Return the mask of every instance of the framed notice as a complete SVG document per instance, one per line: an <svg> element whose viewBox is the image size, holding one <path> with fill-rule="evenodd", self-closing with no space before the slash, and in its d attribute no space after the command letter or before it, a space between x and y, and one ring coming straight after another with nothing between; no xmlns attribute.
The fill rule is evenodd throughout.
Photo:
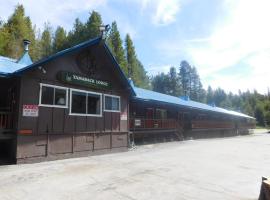
<svg viewBox="0 0 270 200"><path fill-rule="evenodd" d="M23 105L23 116L26 117L38 117L39 109L38 105Z"/></svg>

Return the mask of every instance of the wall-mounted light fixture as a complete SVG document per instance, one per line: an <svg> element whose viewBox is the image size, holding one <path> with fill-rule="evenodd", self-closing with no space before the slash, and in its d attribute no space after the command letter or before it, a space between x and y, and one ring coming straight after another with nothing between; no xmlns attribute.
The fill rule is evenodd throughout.
<svg viewBox="0 0 270 200"><path fill-rule="evenodd" d="M41 66L39 66L38 69L42 71L43 74L46 74L46 70Z"/></svg>
<svg viewBox="0 0 270 200"><path fill-rule="evenodd" d="M104 39L106 39L107 34L110 29L110 25L108 23L107 25L103 25L99 26L100 34L101 32L101 37Z"/></svg>

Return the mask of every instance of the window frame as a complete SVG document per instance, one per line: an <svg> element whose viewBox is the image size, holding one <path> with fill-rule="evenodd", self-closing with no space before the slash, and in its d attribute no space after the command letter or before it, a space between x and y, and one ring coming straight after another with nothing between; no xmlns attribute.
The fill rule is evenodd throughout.
<svg viewBox="0 0 270 200"><path fill-rule="evenodd" d="M68 90L70 90L66 87L60 86L49 84L44 83L40 83L39 100L39 102L38 106L45 107L62 108L68 108L69 103L68 102ZM55 101L55 89L61 89L66 91L66 104L64 105L54 105L46 104L42 104L42 88L43 86L53 88L54 90L53 101Z"/></svg>
<svg viewBox="0 0 270 200"><path fill-rule="evenodd" d="M74 116L86 116L101 117L103 116L102 107L103 103L102 98L102 93L92 92L93 91L82 90L78 89L70 88L70 93L69 110L69 115ZM100 97L100 114L89 114L85 113L87 114L77 113L72 113L72 95L73 91L78 92L86 93L86 108L85 108L87 112L87 105L88 107L87 103L88 95L89 94L99 95Z"/></svg>
<svg viewBox="0 0 270 200"><path fill-rule="evenodd" d="M120 113L121 111L121 97L116 95L106 94L102 95L104 96L103 100L104 108L104 112L113 112ZM119 100L119 110L107 110L106 107L105 101L106 97L105 99L106 95L108 97L112 97L120 99Z"/></svg>

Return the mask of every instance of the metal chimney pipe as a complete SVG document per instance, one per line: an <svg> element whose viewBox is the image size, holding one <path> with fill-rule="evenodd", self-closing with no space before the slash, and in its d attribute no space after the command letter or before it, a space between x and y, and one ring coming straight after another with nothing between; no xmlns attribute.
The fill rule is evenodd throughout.
<svg viewBox="0 0 270 200"><path fill-rule="evenodd" d="M24 51L28 51L29 49L29 44L32 42L30 40L24 39L23 38L24 50Z"/></svg>

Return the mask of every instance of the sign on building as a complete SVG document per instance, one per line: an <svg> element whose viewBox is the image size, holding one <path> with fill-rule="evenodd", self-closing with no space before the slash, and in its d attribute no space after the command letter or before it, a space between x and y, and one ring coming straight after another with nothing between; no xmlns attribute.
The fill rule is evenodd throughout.
<svg viewBox="0 0 270 200"><path fill-rule="evenodd" d="M38 117L39 109L38 105L23 105L23 116L28 117Z"/></svg>

